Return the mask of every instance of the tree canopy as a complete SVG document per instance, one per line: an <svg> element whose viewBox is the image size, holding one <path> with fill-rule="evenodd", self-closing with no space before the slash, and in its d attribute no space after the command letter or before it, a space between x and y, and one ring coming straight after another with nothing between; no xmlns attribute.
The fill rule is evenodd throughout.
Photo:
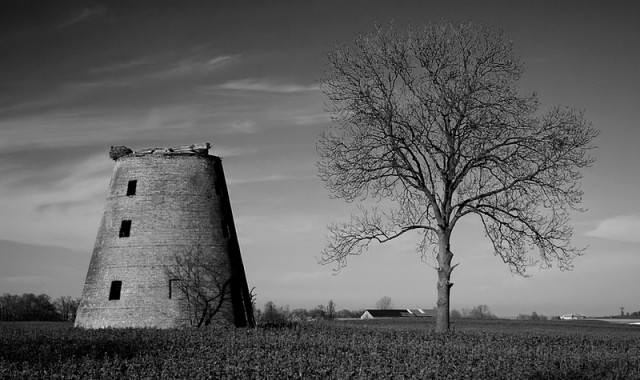
<svg viewBox="0 0 640 380"><path fill-rule="evenodd" d="M423 255L431 247L437 262L439 299L439 321L447 313L453 253L450 248L451 233L461 218L471 214L479 216L496 253L515 274L524 275L528 267L537 263L544 267L554 265L570 270L574 257L583 251L571 244L572 229L568 222L571 211L579 211L583 193L580 187L581 170L595 162L589 152L598 133L584 117L583 111L557 106L542 114L536 93L521 94L516 84L523 72L523 64L514 53L512 44L503 31L471 23L457 24L441 22L400 31L393 27L376 26L372 33L360 35L352 45L338 45L328 53L328 68L320 87L330 100L327 108L333 118L333 125L321 135L317 148L320 157L319 174L333 197L360 202L360 214L352 216L350 222L329 225L329 243L323 253L322 261L344 267L349 255L360 255L372 241L387 242L413 230L424 234L417 248ZM377 206L366 206L365 200L384 201ZM528 255L534 248L539 252L537 258Z"/></svg>

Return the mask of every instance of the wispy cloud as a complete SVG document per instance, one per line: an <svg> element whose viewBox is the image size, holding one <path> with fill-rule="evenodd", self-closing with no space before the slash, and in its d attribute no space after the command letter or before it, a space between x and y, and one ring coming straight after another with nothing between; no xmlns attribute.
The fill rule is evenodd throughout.
<svg viewBox="0 0 640 380"><path fill-rule="evenodd" d="M602 238L612 240L627 242L640 242L640 215L636 214L632 215L620 215L603 220L598 223L595 229L586 233L587 236Z"/></svg>
<svg viewBox="0 0 640 380"><path fill-rule="evenodd" d="M247 133L253 133L257 131L257 126L255 122L251 120L234 120L229 123L229 127L233 130L238 132Z"/></svg>
<svg viewBox="0 0 640 380"><path fill-rule="evenodd" d="M49 169L52 173L44 175L40 172L30 169L31 163L26 165L22 173L13 170L12 181L0 181L0 191L7 196L0 199L0 214L12 217L0 218L0 238L11 239L39 244L54 244L70 248L80 248L84 249L90 245L100 218L101 206L106 192L111 164L103 152L89 156L80 156L75 164L70 164L66 161L61 161L59 165L51 165ZM55 157L49 158L55 161Z"/></svg>
<svg viewBox="0 0 640 380"><path fill-rule="evenodd" d="M168 129L173 130L188 129L194 127L199 121L202 114L197 107L186 105L170 105L162 107L154 107L148 110L144 120L140 126L144 129L152 129L157 130Z"/></svg>
<svg viewBox="0 0 640 380"><path fill-rule="evenodd" d="M85 97L90 91L94 91L98 88L111 87L116 86L119 84L105 82L101 83L96 82L86 83L80 83L68 82L60 84L55 87L49 89L45 89L29 98L21 101L14 101L8 102L2 107L0 107L0 122L11 118L20 115L41 114L46 111L53 110L58 110L63 107L67 106Z"/></svg>
<svg viewBox="0 0 640 380"><path fill-rule="evenodd" d="M89 73L95 74L96 73L105 73L125 71L135 69L146 66L152 64L150 60L143 58L139 59L135 59L130 61L120 62L116 62L112 64L108 65L91 68L89 69Z"/></svg>
<svg viewBox="0 0 640 380"><path fill-rule="evenodd" d="M197 73L208 72L217 69L239 57L236 56L226 55L211 58L207 57L197 56L181 59L179 61L170 63L164 71L156 73L160 75L184 75Z"/></svg>
<svg viewBox="0 0 640 380"><path fill-rule="evenodd" d="M58 28L61 29L69 27L79 23L87 21L92 18L106 15L108 11L107 7L101 6L96 6L92 7L85 7L72 13L72 14L63 20L59 23Z"/></svg>
<svg viewBox="0 0 640 380"><path fill-rule="evenodd" d="M321 114L317 114L299 115L292 117L292 121L295 125L306 126L322 124L327 124L331 122L331 118L329 114L325 113Z"/></svg>
<svg viewBox="0 0 640 380"><path fill-rule="evenodd" d="M218 86L219 88L228 90L275 93L296 93L314 91L320 90L316 84L310 85L306 85L291 83L285 83L279 82L269 79L253 79L249 78L245 79L229 81Z"/></svg>
<svg viewBox="0 0 640 380"><path fill-rule="evenodd" d="M41 117L47 125L61 117L67 118L71 114L90 113L94 110L102 111L116 108L114 114L121 114L123 108L129 110L134 109L144 111L145 107L165 107L167 103L192 105L201 95L194 92L200 83L209 81L211 76L216 76L218 69L236 60L238 56L226 55L212 56L197 52L190 56L175 57L164 54L154 57L144 57L87 69L82 75L46 86L27 97L11 97L0 105L0 123L4 124L8 123L15 124L25 117L31 119ZM43 123L30 120L28 130ZM6 132L8 127L0 125L1 131ZM54 129L48 125L47 130Z"/></svg>
<svg viewBox="0 0 640 380"><path fill-rule="evenodd" d="M92 77L107 78L111 81L117 81L118 83L141 84L161 79L182 78L210 74L223 67L239 60L240 55L224 55L214 56L201 52L186 51L182 52L163 53L151 56L139 57L120 62L115 62L105 65L91 68L87 71Z"/></svg>

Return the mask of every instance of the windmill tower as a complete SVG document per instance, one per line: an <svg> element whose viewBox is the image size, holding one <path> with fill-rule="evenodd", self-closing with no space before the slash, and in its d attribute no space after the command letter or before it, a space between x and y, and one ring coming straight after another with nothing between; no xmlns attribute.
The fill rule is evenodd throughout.
<svg viewBox="0 0 640 380"><path fill-rule="evenodd" d="M188 325L193 319L189 298L179 292L182 278L174 278L168 269L176 266L177 259L195 252L217 267L216 280L222 284L217 304L219 311L214 317L241 326L254 325L253 312L220 157L209 155L210 143L170 148L151 148L135 152L125 147L112 148L110 154L115 163L103 214L94 247L75 324L78 327L93 328L116 327L154 327L167 328Z"/></svg>

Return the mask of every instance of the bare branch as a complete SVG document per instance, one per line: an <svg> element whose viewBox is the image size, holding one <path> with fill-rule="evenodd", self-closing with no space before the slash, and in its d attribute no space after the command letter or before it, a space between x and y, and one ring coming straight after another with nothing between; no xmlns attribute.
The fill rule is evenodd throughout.
<svg viewBox="0 0 640 380"><path fill-rule="evenodd" d="M165 272L175 288L176 294L171 297L184 298L182 306L186 308L190 317L190 324L195 327L207 326L212 322L213 318L221 309L225 301L229 301L230 272L228 263L225 258L206 254L205 248L197 244L174 254L172 262L165 266Z"/></svg>
<svg viewBox="0 0 640 380"><path fill-rule="evenodd" d="M321 264L327 264L333 262L338 263L337 271L346 265L347 257L351 255L360 255L367 250L371 242L385 243L397 238L410 231L420 230L436 232L435 228L429 224L419 224L420 216L413 214L414 209L408 208L384 213L373 207L371 211L359 205L360 215L352 215L349 223L333 223L328 228L330 233L327 246L322 253ZM410 217L418 217L415 224L407 223Z"/></svg>

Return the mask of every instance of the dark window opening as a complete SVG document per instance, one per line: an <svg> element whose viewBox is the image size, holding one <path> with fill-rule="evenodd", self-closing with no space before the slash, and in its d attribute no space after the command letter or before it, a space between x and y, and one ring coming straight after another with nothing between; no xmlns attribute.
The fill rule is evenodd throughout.
<svg viewBox="0 0 640 380"><path fill-rule="evenodd" d="M169 282L169 299L181 299L181 292L179 286L180 279L170 279Z"/></svg>
<svg viewBox="0 0 640 380"><path fill-rule="evenodd" d="M132 196L136 194L136 192L137 180L130 180L128 183L126 196Z"/></svg>
<svg viewBox="0 0 640 380"><path fill-rule="evenodd" d="M128 237L130 236L131 222L132 224L131 220L123 220L121 224L119 235L120 238L124 237Z"/></svg>
<svg viewBox="0 0 640 380"><path fill-rule="evenodd" d="M229 227L226 221L224 220L222 220L221 223L223 235L224 238L228 238L229 236Z"/></svg>
<svg viewBox="0 0 640 380"><path fill-rule="evenodd" d="M109 300L119 300L120 298L121 291L122 281L112 281L109 296Z"/></svg>

